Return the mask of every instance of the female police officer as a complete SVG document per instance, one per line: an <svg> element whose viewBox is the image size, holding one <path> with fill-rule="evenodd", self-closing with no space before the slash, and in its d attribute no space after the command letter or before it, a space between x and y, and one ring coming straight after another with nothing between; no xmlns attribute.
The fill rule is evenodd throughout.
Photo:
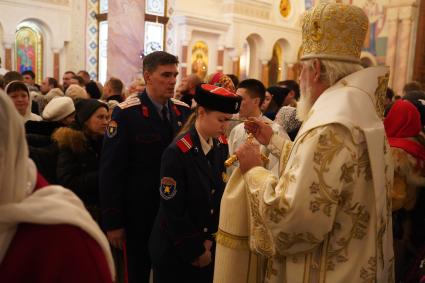
<svg viewBox="0 0 425 283"><path fill-rule="evenodd" d="M159 190L161 198L160 206L151 235L149 247L153 265L154 283L177 282L212 282L213 272L213 261L212 257L214 253L213 236L218 227L220 201L223 193L227 177L225 171L224 162L228 156L228 147L224 134L228 121L239 109L241 98L234 93L221 87L207 84L203 84L196 87L195 98L197 105L194 115L188 121L181 134L163 153L161 167L161 181Z"/></svg>

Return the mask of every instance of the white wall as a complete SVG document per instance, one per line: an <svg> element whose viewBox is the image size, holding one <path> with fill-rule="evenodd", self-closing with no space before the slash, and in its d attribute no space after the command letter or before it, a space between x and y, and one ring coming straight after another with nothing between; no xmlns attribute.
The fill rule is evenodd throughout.
<svg viewBox="0 0 425 283"><path fill-rule="evenodd" d="M12 48L12 61L14 65L14 49L15 33L18 25L24 22L31 22L36 24L41 30L43 37L43 54L44 58L43 67L43 76L53 76L53 52L60 52L60 76L67 69L77 70L84 67L84 35L85 17L84 13L86 0L52 0L34 1L26 0L4 1L0 1L0 25L4 31L0 35L0 55L4 63L4 50L5 46Z"/></svg>
<svg viewBox="0 0 425 283"><path fill-rule="evenodd" d="M251 57L257 60L250 63L252 72L248 76L256 78L261 78L261 61L265 62L271 59L274 45L276 41L284 39L285 43L284 50L284 63L295 63L301 39L300 12L304 10L304 1L292 1L292 13L285 19L279 13L279 1L267 0L226 0L218 1L204 0L200 1L184 0L175 1L175 11L172 16L173 23L177 24L174 37L176 44L174 52L180 56L181 46L188 45L188 59L186 63L190 73L192 44L198 40L204 40L209 46L209 60L208 73L216 71L217 55L216 48L223 47L225 51L224 56L223 73L232 73L232 59L242 55L244 43L249 36L256 34L255 46Z"/></svg>

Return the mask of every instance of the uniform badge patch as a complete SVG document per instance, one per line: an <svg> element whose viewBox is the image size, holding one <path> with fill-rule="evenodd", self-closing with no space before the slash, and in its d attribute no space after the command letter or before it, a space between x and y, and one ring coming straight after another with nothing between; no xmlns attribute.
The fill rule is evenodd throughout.
<svg viewBox="0 0 425 283"><path fill-rule="evenodd" d="M177 192L176 187L176 181L172 178L168 177L164 177L161 179L160 190L160 194L163 199L167 200L171 199L175 196Z"/></svg>
<svg viewBox="0 0 425 283"><path fill-rule="evenodd" d="M114 137L117 133L117 127L118 127L117 123L113 120L111 120L108 125L106 131L108 137L110 138Z"/></svg>

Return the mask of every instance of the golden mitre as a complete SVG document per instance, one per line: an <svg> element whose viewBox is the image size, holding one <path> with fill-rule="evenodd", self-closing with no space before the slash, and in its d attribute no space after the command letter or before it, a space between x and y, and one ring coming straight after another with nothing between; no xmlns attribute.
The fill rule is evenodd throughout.
<svg viewBox="0 0 425 283"><path fill-rule="evenodd" d="M302 28L302 49L301 60L316 58L359 63L361 51L368 28L368 18L362 9L356 6L339 3L330 3L326 1L321 1L317 6L307 11L304 16Z"/></svg>

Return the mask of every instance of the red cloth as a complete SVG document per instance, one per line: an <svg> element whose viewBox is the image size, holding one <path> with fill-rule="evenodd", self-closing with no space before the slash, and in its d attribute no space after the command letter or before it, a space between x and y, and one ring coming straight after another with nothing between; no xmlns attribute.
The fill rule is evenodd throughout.
<svg viewBox="0 0 425 283"><path fill-rule="evenodd" d="M1 282L16 283L30 282L35 283L55 283L59 282L64 283L112 283L110 271L104 254L98 243L84 231L77 227L69 225L41 225L35 224L23 223L18 226L17 231L0 266L0 274ZM47 181L38 173L36 190L48 185Z"/></svg>
<svg viewBox="0 0 425 283"><path fill-rule="evenodd" d="M421 122L420 113L413 104L406 100L400 100L402 99L396 101L393 105L384 121L385 130L391 147L401 148L416 158L420 162L425 161L425 148L417 142L407 139L416 136L420 133L422 127Z"/></svg>

